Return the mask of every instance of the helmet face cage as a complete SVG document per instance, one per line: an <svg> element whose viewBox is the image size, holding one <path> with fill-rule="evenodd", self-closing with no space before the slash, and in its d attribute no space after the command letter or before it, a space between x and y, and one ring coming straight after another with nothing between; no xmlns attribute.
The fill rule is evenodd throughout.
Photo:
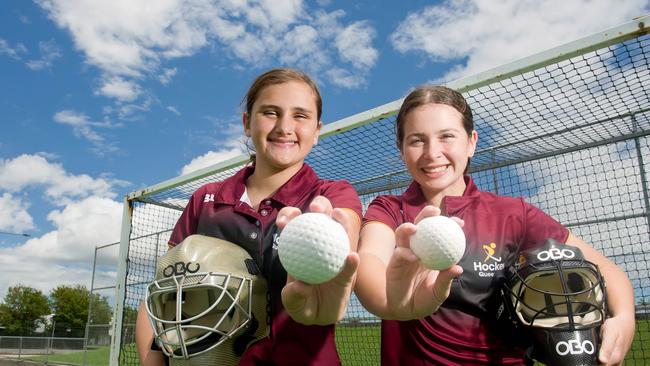
<svg viewBox="0 0 650 366"><path fill-rule="evenodd" d="M177 358L186 358L206 352L220 345L244 327L251 319L252 280L222 273L198 273L189 275L174 276L170 278L153 282L148 288L146 300L154 330L155 336L167 356ZM237 300L241 298L248 300L243 303ZM209 346L204 345L206 340L211 342Z"/></svg>
<svg viewBox="0 0 650 366"><path fill-rule="evenodd" d="M166 253L159 261L156 272L156 278L147 288L145 302L148 315L154 331L155 339L165 355L174 359L186 359L207 353L206 358L224 364L234 362L241 356L234 345L239 337L246 343L238 348L242 353L248 343L266 335L266 282L258 273L257 267L245 250L231 243L218 239L194 234ZM261 299L262 303L254 306L253 302Z"/></svg>
<svg viewBox="0 0 650 366"><path fill-rule="evenodd" d="M597 350L599 346L599 330L607 315L605 286L603 279L596 265L584 259L579 248L565 245L549 239L542 247L532 251L521 253L519 262L514 266L512 274L505 287L506 297L505 301L514 317L515 323L521 326L531 334L534 343L533 357L548 364L561 364L565 365L582 364L597 364Z"/></svg>
<svg viewBox="0 0 650 366"><path fill-rule="evenodd" d="M574 261L553 261L540 264L529 264L515 272L511 293L511 300L516 314L522 324L533 327L551 328L570 330L579 329L604 320L605 314L603 283L600 273L594 264L583 260Z"/></svg>

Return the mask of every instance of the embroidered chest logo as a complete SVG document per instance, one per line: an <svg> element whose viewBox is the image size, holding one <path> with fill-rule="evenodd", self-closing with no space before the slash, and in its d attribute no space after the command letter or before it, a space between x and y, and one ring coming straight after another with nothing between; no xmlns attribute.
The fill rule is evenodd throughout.
<svg viewBox="0 0 650 366"><path fill-rule="evenodd" d="M495 262L501 262L501 257L495 257L495 250L497 245L493 242L489 243L491 244L486 244L482 246L486 256L483 262L489 262L487 261L492 260Z"/></svg>
<svg viewBox="0 0 650 366"><path fill-rule="evenodd" d="M213 202L215 201L214 194L205 194L203 202L207 203L208 202Z"/></svg>
<svg viewBox="0 0 650 366"><path fill-rule="evenodd" d="M502 263L502 257L496 255L497 251L497 244L494 242L490 242L492 243L482 245L482 248L486 256L480 261L473 261L473 268L476 273L477 272L480 277L493 277L495 273L504 269L504 263Z"/></svg>

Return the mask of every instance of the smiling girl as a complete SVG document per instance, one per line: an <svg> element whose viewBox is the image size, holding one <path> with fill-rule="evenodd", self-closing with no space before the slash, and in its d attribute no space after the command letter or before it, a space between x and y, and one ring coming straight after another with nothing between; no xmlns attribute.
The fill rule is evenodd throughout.
<svg viewBox="0 0 650 366"><path fill-rule="evenodd" d="M397 146L413 181L402 195L377 196L366 211L360 236L359 253L361 259L355 291L363 305L371 312L382 318L381 360L383 365L430 365L525 364L524 348L511 346L507 341L508 331L495 322L496 309L493 305L499 295L499 281L504 278L506 268L514 263L519 251L538 247L548 238L580 248L586 259L598 265L607 283L617 284L606 288L611 315L602 326L602 340L599 361L608 365L620 364L631 344L635 325L632 287L625 273L609 260L548 215L520 198L504 197L480 191L467 172L470 160L476 149L478 136L474 128L471 110L462 95L446 87L424 86L416 89L405 98L396 120ZM410 238L416 230L415 224L423 218L442 214L454 217L463 228L467 242L467 249L459 264L440 272L424 268L410 248Z"/></svg>
<svg viewBox="0 0 650 366"><path fill-rule="evenodd" d="M322 100L316 84L304 73L291 69L274 69L259 76L252 84L246 96L246 108L242 118L244 133L251 140L255 152L252 163L224 181L208 183L194 192L173 231L169 242L169 246L175 246L192 234L201 234L226 240L243 247L256 262L269 286L270 335L251 345L241 357L239 365L336 365L340 363L334 340L334 324L344 316L359 260L356 249L361 213L361 204L352 186L346 182L320 179L304 160L317 141L321 126ZM351 253L342 272L332 280L319 285L309 285L289 277L279 261L275 241L279 231L290 219L305 211L322 212L340 222L347 231ZM159 365L163 360L161 351L150 351L152 332L142 308L138 318L137 342L142 364Z"/></svg>

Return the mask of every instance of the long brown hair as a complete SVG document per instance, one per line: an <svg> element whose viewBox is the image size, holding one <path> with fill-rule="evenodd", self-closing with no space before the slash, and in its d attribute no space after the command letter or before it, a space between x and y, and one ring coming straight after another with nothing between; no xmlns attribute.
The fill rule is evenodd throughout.
<svg viewBox="0 0 650 366"><path fill-rule="evenodd" d="M396 130L396 143L399 150L402 151L402 145L404 137L404 126L406 115L414 109L423 105L430 104L442 104L450 106L459 112L462 116L462 125L469 137L474 130L474 125L472 111L462 94L450 88L444 86L428 85L422 85L413 90L404 100L398 113L395 126ZM468 163L464 173L467 173L470 162L468 158Z"/></svg>
<svg viewBox="0 0 650 366"><path fill-rule="evenodd" d="M268 71L258 76L251 85L244 99L247 112L249 116L252 114L252 108L260 93L265 88L272 85L281 84L292 81L298 81L303 82L311 88L315 95L315 99L317 110L317 120L320 122L322 111L322 98L316 83L305 73L297 69L285 68L277 68Z"/></svg>
<svg viewBox="0 0 650 366"><path fill-rule="evenodd" d="M304 72L296 69L288 68L276 68L265 72L257 77L250 86L242 103L245 104L248 119L252 114L252 109L254 104L262 90L269 86L286 83L292 81L296 81L303 82L309 86L314 93L317 110L317 123L321 125L322 103L322 98L316 83ZM249 145L250 140L246 139L244 143L249 152L250 157L250 161L255 161L256 156L254 147Z"/></svg>

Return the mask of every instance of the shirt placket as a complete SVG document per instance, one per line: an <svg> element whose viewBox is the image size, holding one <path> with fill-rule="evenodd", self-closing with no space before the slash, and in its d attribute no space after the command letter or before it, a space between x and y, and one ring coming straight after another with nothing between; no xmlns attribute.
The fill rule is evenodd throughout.
<svg viewBox="0 0 650 366"><path fill-rule="evenodd" d="M242 202L238 202L233 209L234 212L247 218L248 223L245 227L243 234L246 240L251 241L248 247L251 250L255 250L260 261L263 256L263 250L264 226L259 212L254 210L246 203Z"/></svg>
<svg viewBox="0 0 650 366"><path fill-rule="evenodd" d="M260 217L261 224L255 224L262 227L268 227L270 221L273 213L273 208L271 199L268 198L261 201L258 209L258 213Z"/></svg>
<svg viewBox="0 0 650 366"><path fill-rule="evenodd" d="M273 212L272 200L268 198L261 201L256 212L256 218L254 223L257 237L261 240L258 241L258 248L261 256L264 257L267 243L264 243L264 239L266 236L265 230L271 227L272 222Z"/></svg>

